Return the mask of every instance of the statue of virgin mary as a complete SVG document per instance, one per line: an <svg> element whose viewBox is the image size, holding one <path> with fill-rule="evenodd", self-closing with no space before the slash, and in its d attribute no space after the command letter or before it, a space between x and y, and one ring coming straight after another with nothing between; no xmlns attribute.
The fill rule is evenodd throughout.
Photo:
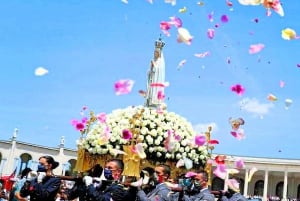
<svg viewBox="0 0 300 201"><path fill-rule="evenodd" d="M159 106L163 103L163 99L159 98L159 94L163 95L164 94L165 74L165 63L163 54L162 49L164 47L165 43L159 38L160 39L155 42L155 45L154 56L150 63L150 68L148 72L147 90L146 93L146 106L149 107L155 107Z"/></svg>

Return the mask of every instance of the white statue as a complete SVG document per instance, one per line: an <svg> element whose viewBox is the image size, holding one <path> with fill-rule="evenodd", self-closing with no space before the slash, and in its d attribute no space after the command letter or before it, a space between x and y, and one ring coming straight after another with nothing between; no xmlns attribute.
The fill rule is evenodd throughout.
<svg viewBox="0 0 300 201"><path fill-rule="evenodd" d="M155 107L160 105L164 102L163 101L162 99L158 98L159 93L164 94L164 86L158 86L160 85L164 85L165 83L165 63L163 55L162 49L165 43L160 39L159 40L155 42L154 58L151 60L150 67L148 74L147 90L146 95L146 106L151 107ZM150 85L155 85L153 86Z"/></svg>
<svg viewBox="0 0 300 201"><path fill-rule="evenodd" d="M60 145L64 145L65 141L65 137L63 136L61 136Z"/></svg>
<svg viewBox="0 0 300 201"><path fill-rule="evenodd" d="M16 139L17 138L18 130L19 132L18 128L15 128L14 131L13 135L13 139Z"/></svg>

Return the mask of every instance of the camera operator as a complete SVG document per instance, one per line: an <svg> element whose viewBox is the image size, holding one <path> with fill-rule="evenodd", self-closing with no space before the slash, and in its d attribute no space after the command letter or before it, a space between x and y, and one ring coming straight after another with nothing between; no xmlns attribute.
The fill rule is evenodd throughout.
<svg viewBox="0 0 300 201"><path fill-rule="evenodd" d="M225 192L221 191L220 192L220 199L218 200L225 201L247 201L247 200L240 192L239 184L240 184L237 179L229 179L225 181L228 186L228 191Z"/></svg>

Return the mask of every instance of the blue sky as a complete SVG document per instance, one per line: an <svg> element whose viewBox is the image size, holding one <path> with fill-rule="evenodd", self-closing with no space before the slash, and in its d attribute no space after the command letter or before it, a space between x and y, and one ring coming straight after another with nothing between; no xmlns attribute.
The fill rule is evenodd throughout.
<svg viewBox="0 0 300 201"><path fill-rule="evenodd" d="M282 40L280 31L288 27L300 32L300 17L298 13L300 6L293 1L281 1L286 16L282 17L273 11L271 16L266 16L266 11L263 6L244 6L233 0L233 6L229 8L223 0L203 0L204 6L197 5L197 1L177 0L175 7L160 0L153 0L153 5L145 0L129 0L128 5L118 0L103 1L99 0L82 1L78 0L64 1L53 0L49 1L34 1L29 2L19 1L2 1L0 8L0 64L1 68L0 81L1 96L0 101L0 139L7 140L12 136L14 128L19 128L18 140L31 143L54 147L58 146L61 136L65 136L65 147L76 148L76 140L80 135L70 124L70 119L79 118L82 106L87 105L92 111L109 113L114 109L143 104L144 100L137 91L145 88L149 63L153 55L154 42L162 33L159 26L161 21L168 21L172 15L181 18L184 27L188 29L193 37L192 44L177 43L176 27L170 28L171 37L163 36L165 43L164 54L166 62L166 79L170 84L166 91L168 110L185 117L193 124L198 132L209 124L215 125L211 137L219 140L220 144L216 146L215 153L262 157L299 158L300 149L298 145L300 127L298 121L300 110L299 104L300 68L296 66L300 61L299 40ZM244 129L246 138L239 141L230 135L231 127L227 120L231 117L235 118L242 117L245 121ZM126 78L133 79L135 84L130 95L116 96L113 90L114 81ZM266 47L257 54L248 54L249 45L263 43ZM242 96L238 96L229 89L233 84L242 84L246 90ZM50 72L43 76L35 76L34 71L37 67L44 67ZM208 28L214 28L216 33L213 39L207 39L206 32ZM193 54L209 51L210 55L204 58L197 58ZM294 101L287 111L284 103L287 97ZM225 14L230 18L228 23L220 23L220 17ZM270 102L267 98L269 93L276 95L278 101ZM178 71L178 63L185 59L187 63ZM207 17L210 12L214 12L214 21L210 22ZM187 12L179 14L178 9L187 7ZM279 81L284 81L284 87L279 86ZM253 20L258 18L258 24ZM218 29L213 26L219 24Z"/></svg>

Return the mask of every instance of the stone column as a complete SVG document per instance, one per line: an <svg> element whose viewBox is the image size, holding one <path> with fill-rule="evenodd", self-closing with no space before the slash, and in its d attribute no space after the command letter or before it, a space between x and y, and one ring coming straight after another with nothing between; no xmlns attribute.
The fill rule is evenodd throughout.
<svg viewBox="0 0 300 201"><path fill-rule="evenodd" d="M265 170L264 183L263 197L263 201L267 201L268 191L268 170Z"/></svg>
<svg viewBox="0 0 300 201"><path fill-rule="evenodd" d="M248 169L245 169L245 173L244 186L244 195L247 199L248 195Z"/></svg>
<svg viewBox="0 0 300 201"><path fill-rule="evenodd" d="M11 166L14 164L14 155L16 147L16 141L18 130L19 129L15 128L12 138L11 144L11 148L10 148L8 157L7 158L7 164L4 170L3 171L4 175L9 175L15 170L15 166Z"/></svg>
<svg viewBox="0 0 300 201"><path fill-rule="evenodd" d="M287 189L288 175L287 177L288 173L286 169L284 172L284 177L283 192L283 200L287 200Z"/></svg>

